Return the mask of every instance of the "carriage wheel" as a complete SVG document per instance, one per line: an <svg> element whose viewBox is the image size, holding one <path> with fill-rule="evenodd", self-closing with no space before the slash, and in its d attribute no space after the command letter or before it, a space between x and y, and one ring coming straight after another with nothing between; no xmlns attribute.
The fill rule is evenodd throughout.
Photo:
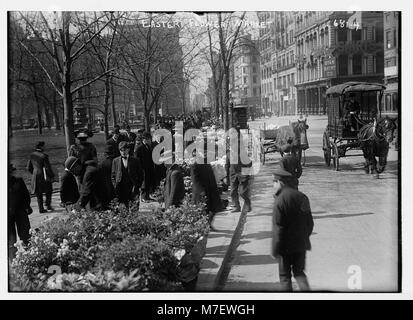
<svg viewBox="0 0 413 320"><path fill-rule="evenodd" d="M331 148L329 139L326 132L324 132L323 139L323 150L325 162L328 167L330 166L331 162Z"/></svg>
<svg viewBox="0 0 413 320"><path fill-rule="evenodd" d="M331 148L332 152L332 157L334 169L337 171L339 170L339 156L337 144L335 142L333 143Z"/></svg>

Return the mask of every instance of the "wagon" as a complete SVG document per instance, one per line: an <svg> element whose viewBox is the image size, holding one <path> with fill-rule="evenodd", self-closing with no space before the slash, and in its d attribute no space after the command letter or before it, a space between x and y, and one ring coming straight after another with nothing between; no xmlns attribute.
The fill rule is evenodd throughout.
<svg viewBox="0 0 413 320"><path fill-rule="evenodd" d="M287 125L272 129L266 129L266 125L264 122L264 130L260 129L261 151L261 160L262 164L266 164L265 163L266 154L276 152L280 152L281 156L282 154L280 149L283 144L287 143L288 139L292 139L296 151L296 155L302 166L306 165L305 164L305 151L308 147L308 143L306 131L308 127L306 119L304 120L300 120L293 122L291 122Z"/></svg>
<svg viewBox="0 0 413 320"><path fill-rule="evenodd" d="M323 152L326 165L330 166L332 160L334 169L338 172L340 158L351 156L363 156L363 153L347 154L351 150L360 150L360 143L358 137L359 130L366 124L374 122L380 115L380 106L385 86L378 83L356 82L347 82L329 88L326 93L328 124L323 135Z"/></svg>

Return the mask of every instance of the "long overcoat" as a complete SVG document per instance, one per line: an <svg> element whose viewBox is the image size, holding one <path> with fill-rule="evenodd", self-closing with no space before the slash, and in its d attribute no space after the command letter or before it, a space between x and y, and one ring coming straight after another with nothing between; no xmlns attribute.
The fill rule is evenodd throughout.
<svg viewBox="0 0 413 320"><path fill-rule="evenodd" d="M42 193L47 193L52 191L52 180L54 176L48 157L49 156L38 149L31 154L27 164L27 169L32 175L30 192L33 194Z"/></svg>

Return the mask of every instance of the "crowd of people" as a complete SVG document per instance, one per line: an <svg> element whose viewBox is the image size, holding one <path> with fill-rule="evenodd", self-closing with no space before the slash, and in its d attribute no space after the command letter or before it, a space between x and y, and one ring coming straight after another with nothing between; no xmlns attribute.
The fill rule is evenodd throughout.
<svg viewBox="0 0 413 320"><path fill-rule="evenodd" d="M184 174L182 166L176 162L174 150L167 150L163 152L164 163L155 164L152 158L152 153L157 143L148 132L132 133L130 127L126 126L126 132L120 133L120 126L116 126L106 142L103 161L98 163L96 147L86 140L93 135L85 129L76 133L78 142L70 147L69 155L64 164L65 169L60 178L60 195L61 205L68 211L84 209L89 210L104 210L109 208L109 203L114 199L128 207L132 201L139 207L139 202L156 201L151 195L164 179L163 190L164 208L181 205L185 195ZM273 174L274 187L273 228L272 255L279 261L279 273L282 290L291 292L292 286L291 278L293 273L301 290L306 291L310 290L304 270L306 253L311 247L309 238L313 228L313 220L308 197L298 190L302 168L295 154L291 140L281 147L283 156ZM23 243L28 245L30 224L28 216L33 211L30 205L30 193L35 195L37 199L40 214L54 210L51 203L52 195L52 183L56 178L44 149L46 144L41 141L36 144L27 164L27 170L32 174L32 178L29 192L22 178L17 177L13 165L9 165L9 257L14 257L16 250L13 246L17 238L16 231ZM210 223L216 213L226 208L228 201L222 200L212 168L206 159L193 154L190 166L190 173L192 185L192 201L196 203L205 197ZM252 211L251 201L252 163L242 165L239 151L244 148L239 134L238 144L238 163L228 164L231 189L232 212ZM186 122L186 126L202 127L205 123L202 118L202 113L184 118L174 118ZM165 126L170 122L167 118L161 118L158 124ZM241 210L239 196L244 200L244 206Z"/></svg>

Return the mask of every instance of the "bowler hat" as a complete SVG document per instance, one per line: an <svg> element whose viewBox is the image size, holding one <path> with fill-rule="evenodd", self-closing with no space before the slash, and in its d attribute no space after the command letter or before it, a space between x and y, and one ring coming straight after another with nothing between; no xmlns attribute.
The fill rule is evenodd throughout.
<svg viewBox="0 0 413 320"><path fill-rule="evenodd" d="M43 148L45 144L45 142L43 141L39 141L37 142L35 147L38 148Z"/></svg>
<svg viewBox="0 0 413 320"><path fill-rule="evenodd" d="M292 177L292 174L289 172L281 168L276 168L273 173L273 179L274 181L279 180L284 181L289 178Z"/></svg>
<svg viewBox="0 0 413 320"><path fill-rule="evenodd" d="M130 149L130 147L128 143L129 142L123 141L122 140L119 144L119 150Z"/></svg>
<svg viewBox="0 0 413 320"><path fill-rule="evenodd" d="M66 169L71 170L75 164L79 161L79 159L73 156L70 156L66 159L65 164L65 168L68 168Z"/></svg>

